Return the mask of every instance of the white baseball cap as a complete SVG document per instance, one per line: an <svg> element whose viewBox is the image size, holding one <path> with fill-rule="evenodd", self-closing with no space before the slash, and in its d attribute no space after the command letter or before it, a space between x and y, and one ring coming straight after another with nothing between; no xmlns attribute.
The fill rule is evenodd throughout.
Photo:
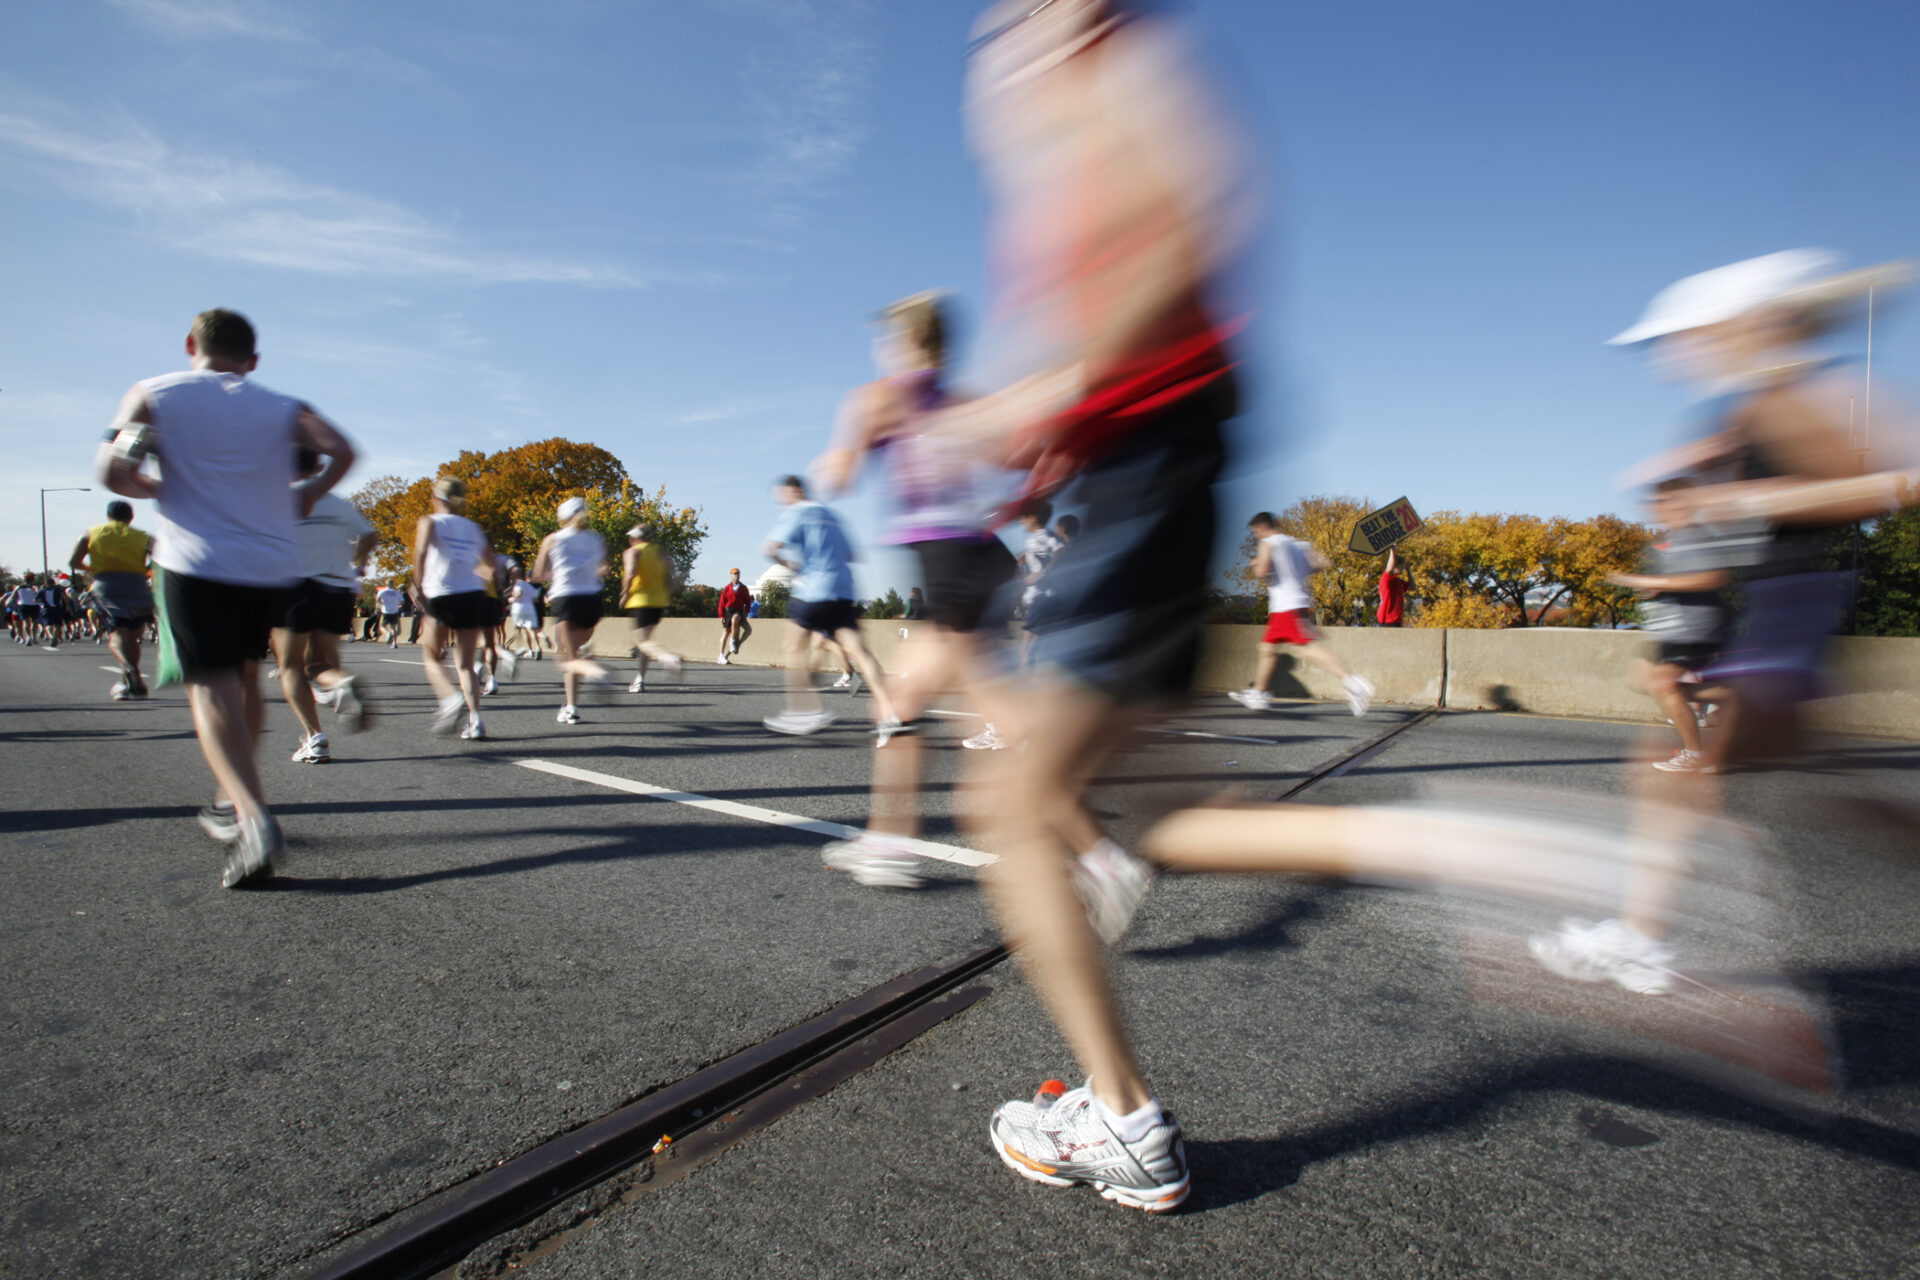
<svg viewBox="0 0 1920 1280"><path fill-rule="evenodd" d="M558 508L558 519L563 522L570 520L587 509L587 504L584 498L576 496L563 501Z"/></svg>
<svg viewBox="0 0 1920 1280"><path fill-rule="evenodd" d="M1840 255L1828 250L1810 248L1783 251L1730 264L1681 279L1654 295L1637 323L1609 340L1610 345L1628 345L1728 320L1768 306L1790 302L1801 292L1833 272L1840 265Z"/></svg>

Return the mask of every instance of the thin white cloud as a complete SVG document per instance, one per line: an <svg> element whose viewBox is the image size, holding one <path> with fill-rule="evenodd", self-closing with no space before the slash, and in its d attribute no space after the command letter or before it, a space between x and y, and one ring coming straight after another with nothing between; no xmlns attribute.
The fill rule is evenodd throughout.
<svg viewBox="0 0 1920 1280"><path fill-rule="evenodd" d="M848 171L871 132L871 84L884 12L877 0L727 0L732 7L749 11L771 29L766 49L751 54L742 70L743 102L758 136L761 153L746 177L766 215L778 225L799 221L807 204Z"/></svg>
<svg viewBox="0 0 1920 1280"><path fill-rule="evenodd" d="M688 426L738 421L777 412L798 413L807 417L810 431L821 429L815 419L826 413L829 418L833 393L822 388L795 388L774 394L741 396L703 404L665 416L665 421L673 425Z"/></svg>
<svg viewBox="0 0 1920 1280"><path fill-rule="evenodd" d="M113 6L133 14L151 26L185 38L228 37L249 37L273 40L306 42L310 37L292 23L275 19L271 11L260 6L243 6L223 0L190 0L184 3L173 0L108 0Z"/></svg>
<svg viewBox="0 0 1920 1280"><path fill-rule="evenodd" d="M423 89L443 97L451 97L436 76L421 65L375 47L335 48L282 10L266 4L241 5L228 0L106 0L113 6L167 37L184 42L223 39L248 39L296 46L302 56L334 70L347 70Z"/></svg>
<svg viewBox="0 0 1920 1280"><path fill-rule="evenodd" d="M38 168L82 197L129 214L167 244L210 257L311 273L438 278L473 284L552 283L621 288L643 287L665 277L641 275L620 265L562 260L481 246L416 211L393 202L305 181L279 167L174 148L140 125L129 123L111 136L83 133L24 114L0 112L0 159L10 150L22 169Z"/></svg>

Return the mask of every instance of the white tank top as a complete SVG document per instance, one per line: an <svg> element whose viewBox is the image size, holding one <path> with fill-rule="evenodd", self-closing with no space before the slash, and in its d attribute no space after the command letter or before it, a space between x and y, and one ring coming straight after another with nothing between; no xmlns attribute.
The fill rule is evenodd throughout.
<svg viewBox="0 0 1920 1280"><path fill-rule="evenodd" d="M479 525L466 517L450 513L434 513L429 518L433 523L433 537L428 546L422 566L422 591L428 599L485 590L487 537Z"/></svg>
<svg viewBox="0 0 1920 1280"><path fill-rule="evenodd" d="M548 557L551 574L550 598L555 600L570 596L599 594L600 588L599 568L606 558L605 542L599 533L589 528L566 528L555 534L548 548Z"/></svg>
<svg viewBox="0 0 1920 1280"><path fill-rule="evenodd" d="M298 533L299 513L293 492L295 433L301 402L237 375L204 370L177 373L142 381L155 430L160 476L154 562L168 571L234 585L283 586L301 580L304 568Z"/></svg>

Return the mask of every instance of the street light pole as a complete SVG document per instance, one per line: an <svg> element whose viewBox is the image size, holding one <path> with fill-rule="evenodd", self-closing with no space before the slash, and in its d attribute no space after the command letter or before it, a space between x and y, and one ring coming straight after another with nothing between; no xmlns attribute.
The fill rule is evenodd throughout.
<svg viewBox="0 0 1920 1280"><path fill-rule="evenodd" d="M40 488L39 494L43 549L43 586L50 574L50 559L49 555L45 505L45 494L49 492L91 492L91 487L57 487L55 488Z"/></svg>

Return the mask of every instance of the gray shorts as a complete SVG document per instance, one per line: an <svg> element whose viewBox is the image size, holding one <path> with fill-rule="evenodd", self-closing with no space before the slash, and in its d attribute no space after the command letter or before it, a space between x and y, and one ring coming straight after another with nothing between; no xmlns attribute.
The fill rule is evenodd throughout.
<svg viewBox="0 0 1920 1280"><path fill-rule="evenodd" d="M92 596L115 628L134 629L145 626L154 617L154 603L149 582L144 574L129 572L106 572L96 576L92 589Z"/></svg>

